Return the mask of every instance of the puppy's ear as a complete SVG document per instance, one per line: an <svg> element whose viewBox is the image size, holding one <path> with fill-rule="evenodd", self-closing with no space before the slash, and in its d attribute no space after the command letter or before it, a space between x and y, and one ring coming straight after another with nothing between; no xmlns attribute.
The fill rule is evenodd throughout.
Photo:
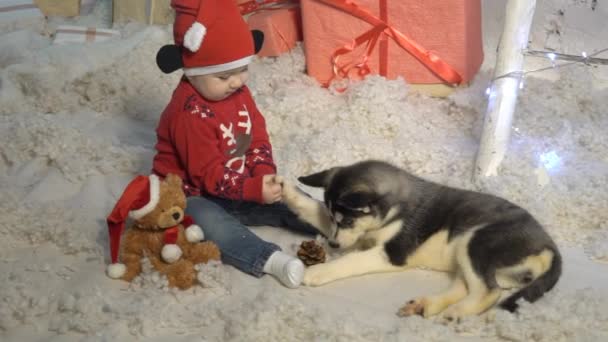
<svg viewBox="0 0 608 342"><path fill-rule="evenodd" d="M336 204L349 209L357 211L361 211L368 214L371 210L371 206L377 202L378 197L376 194L365 192L350 192L352 193L347 193L341 196L337 199Z"/></svg>
<svg viewBox="0 0 608 342"><path fill-rule="evenodd" d="M326 188L329 184L334 175L338 170L337 166L330 169L309 175L299 177L297 180L304 184L313 187L317 187Z"/></svg>

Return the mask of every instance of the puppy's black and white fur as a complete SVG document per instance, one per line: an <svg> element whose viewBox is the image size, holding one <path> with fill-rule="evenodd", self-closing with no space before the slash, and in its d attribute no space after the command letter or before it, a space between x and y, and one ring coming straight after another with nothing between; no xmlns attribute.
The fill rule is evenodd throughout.
<svg viewBox="0 0 608 342"><path fill-rule="evenodd" d="M521 297L533 303L554 286L561 274L561 257L555 243L537 221L524 209L506 200L492 195L453 188L426 181L388 163L377 161L365 161L344 167L338 167L299 178L303 184L324 188L324 204L306 195L292 185L284 182L283 197L286 204L304 220L310 223L329 239L330 245L346 248L349 252L334 260L306 268L303 284L311 286L318 286L343 278L372 273L394 271L415 267L451 272L455 276L451 287L445 292L412 300L399 310L400 315L418 314L428 317L442 313L445 318L450 319L482 313L496 304L504 289L518 289L499 304L503 308L514 312Z"/></svg>

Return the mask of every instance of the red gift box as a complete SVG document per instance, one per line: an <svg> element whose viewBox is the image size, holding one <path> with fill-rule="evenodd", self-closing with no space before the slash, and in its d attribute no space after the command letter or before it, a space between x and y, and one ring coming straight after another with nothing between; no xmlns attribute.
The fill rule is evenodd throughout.
<svg viewBox="0 0 608 342"><path fill-rule="evenodd" d="M289 51L295 47L298 41L302 41L302 37L300 13L299 7L292 7L263 11L254 13L248 17L247 21L250 28L259 30L264 32L264 42L262 48L257 54L261 57L276 56Z"/></svg>
<svg viewBox="0 0 608 342"><path fill-rule="evenodd" d="M483 60L481 29L481 0L425 1L417 0L301 0L304 43L308 73L324 85L337 78L346 77L353 79L364 77L368 73L382 75L391 80L401 76L410 84L461 84L471 80L478 70Z"/></svg>
<svg viewBox="0 0 608 342"><path fill-rule="evenodd" d="M258 56L263 57L276 56L289 51L295 47L298 41L302 41L301 17L299 1L289 0L241 0L238 1L241 12L245 17L250 28L262 31L264 34L264 42L262 48L258 53Z"/></svg>

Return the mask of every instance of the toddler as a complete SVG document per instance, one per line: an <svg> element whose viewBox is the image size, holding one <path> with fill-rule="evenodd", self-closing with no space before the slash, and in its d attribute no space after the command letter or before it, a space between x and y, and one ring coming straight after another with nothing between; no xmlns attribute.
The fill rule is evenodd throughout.
<svg viewBox="0 0 608 342"><path fill-rule="evenodd" d="M164 72L171 72L181 68L184 73L158 123L157 132L156 154L153 161L153 172L162 177L170 173L178 174L184 181L184 189L188 197L186 212L201 226L207 239L216 243L221 250L223 262L258 277L266 273L275 276L288 288L299 287L303 277L304 265L300 260L281 251L276 244L262 240L246 226L264 225L285 227L302 233L315 234L317 230L300 220L281 202L282 187L276 180L276 169L264 118L258 110L246 83L248 76L248 65L252 60L256 48L260 48L263 35L258 32L252 34L233 0L173 0L172 5L177 12L173 30L175 44L162 47L157 56L157 63Z"/></svg>

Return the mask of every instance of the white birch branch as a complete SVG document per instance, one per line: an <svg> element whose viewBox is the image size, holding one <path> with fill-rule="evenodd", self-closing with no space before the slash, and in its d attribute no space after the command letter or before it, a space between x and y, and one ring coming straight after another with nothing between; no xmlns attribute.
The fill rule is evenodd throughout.
<svg viewBox="0 0 608 342"><path fill-rule="evenodd" d="M517 73L523 71L524 58L523 51L528 45L529 34L536 4L536 0L508 0L505 10L506 16L503 31L498 48L497 60L494 72L494 80L491 86L488 101L488 105L475 167L475 177L483 177L496 176L500 165L505 155L509 142L512 120L516 105L519 88L520 78L516 77L499 77L513 72Z"/></svg>

